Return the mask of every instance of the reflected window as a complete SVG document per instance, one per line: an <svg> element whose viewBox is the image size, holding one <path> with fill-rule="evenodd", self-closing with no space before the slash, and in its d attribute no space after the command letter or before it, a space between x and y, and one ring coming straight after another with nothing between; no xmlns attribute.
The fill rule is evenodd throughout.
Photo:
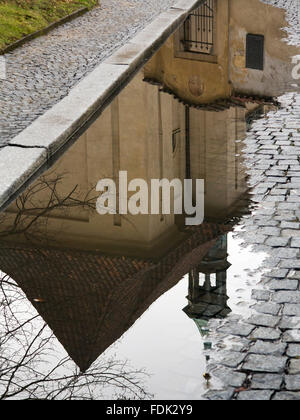
<svg viewBox="0 0 300 420"><path fill-rule="evenodd" d="M181 131L179 127L178 129L174 130L173 129L172 136L172 149L173 153L175 153L177 146L179 142Z"/></svg>
<svg viewBox="0 0 300 420"><path fill-rule="evenodd" d="M263 70L264 70L264 37L265 36L261 35L247 34L246 45L246 67L250 69Z"/></svg>
<svg viewBox="0 0 300 420"><path fill-rule="evenodd" d="M198 53L205 54L212 54L214 50L214 45L215 15L215 0L207 0L204 4L191 13L188 17L184 25L184 37L183 42L185 51Z"/></svg>

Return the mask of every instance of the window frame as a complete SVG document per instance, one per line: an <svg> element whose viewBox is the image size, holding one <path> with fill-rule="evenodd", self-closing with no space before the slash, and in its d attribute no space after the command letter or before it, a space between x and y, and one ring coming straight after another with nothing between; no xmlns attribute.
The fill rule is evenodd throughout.
<svg viewBox="0 0 300 420"><path fill-rule="evenodd" d="M175 33L174 40L175 54L175 58L183 58L185 59L201 61L214 63L218 63L218 52L217 33L218 11L218 0L214 0L214 16L213 35L214 43L212 51L210 54L198 52L188 51L185 50L183 39L185 38L185 23L180 26L179 30Z"/></svg>
<svg viewBox="0 0 300 420"><path fill-rule="evenodd" d="M265 67L265 36L261 34L256 34L248 33L246 37L246 63L245 65L247 69L251 70L264 71ZM251 55L251 51L250 44L251 40L256 41L260 40L262 41L261 46L261 51L259 51L262 57L258 64L253 64L253 58ZM255 59L254 58L254 63L255 63Z"/></svg>

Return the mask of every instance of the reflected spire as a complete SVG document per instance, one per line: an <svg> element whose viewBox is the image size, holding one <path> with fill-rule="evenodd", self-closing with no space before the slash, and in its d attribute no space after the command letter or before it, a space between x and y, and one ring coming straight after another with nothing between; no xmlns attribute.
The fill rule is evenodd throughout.
<svg viewBox="0 0 300 420"><path fill-rule="evenodd" d="M207 321L212 318L224 318L232 311L227 304L229 298L227 295L227 271L231 264L227 260L228 256L227 249L227 235L223 235L208 252L204 259L195 267L190 270L189 275L188 305L183 310L190 318L194 320L198 327L201 335L205 336Z"/></svg>

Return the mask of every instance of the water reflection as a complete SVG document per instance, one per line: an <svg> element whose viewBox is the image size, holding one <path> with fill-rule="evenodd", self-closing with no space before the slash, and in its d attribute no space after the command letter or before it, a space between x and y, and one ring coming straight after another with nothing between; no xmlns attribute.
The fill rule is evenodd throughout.
<svg viewBox="0 0 300 420"><path fill-rule="evenodd" d="M194 320L199 327L201 333L203 322L207 321L213 318L225 318L231 311L227 303L229 298L227 295L227 271L231 264L227 260L228 255L227 250L227 234L219 239L202 260L200 264L189 272L189 284L188 305L184 310L187 315Z"/></svg>

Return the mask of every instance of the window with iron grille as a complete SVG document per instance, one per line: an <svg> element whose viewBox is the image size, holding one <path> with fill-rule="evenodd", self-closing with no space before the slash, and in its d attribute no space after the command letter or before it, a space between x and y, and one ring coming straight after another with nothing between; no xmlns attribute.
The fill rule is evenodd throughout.
<svg viewBox="0 0 300 420"><path fill-rule="evenodd" d="M215 9L215 0L206 0L206 2L189 15L184 25L184 37L183 42L185 51L206 54L212 54L214 49Z"/></svg>

